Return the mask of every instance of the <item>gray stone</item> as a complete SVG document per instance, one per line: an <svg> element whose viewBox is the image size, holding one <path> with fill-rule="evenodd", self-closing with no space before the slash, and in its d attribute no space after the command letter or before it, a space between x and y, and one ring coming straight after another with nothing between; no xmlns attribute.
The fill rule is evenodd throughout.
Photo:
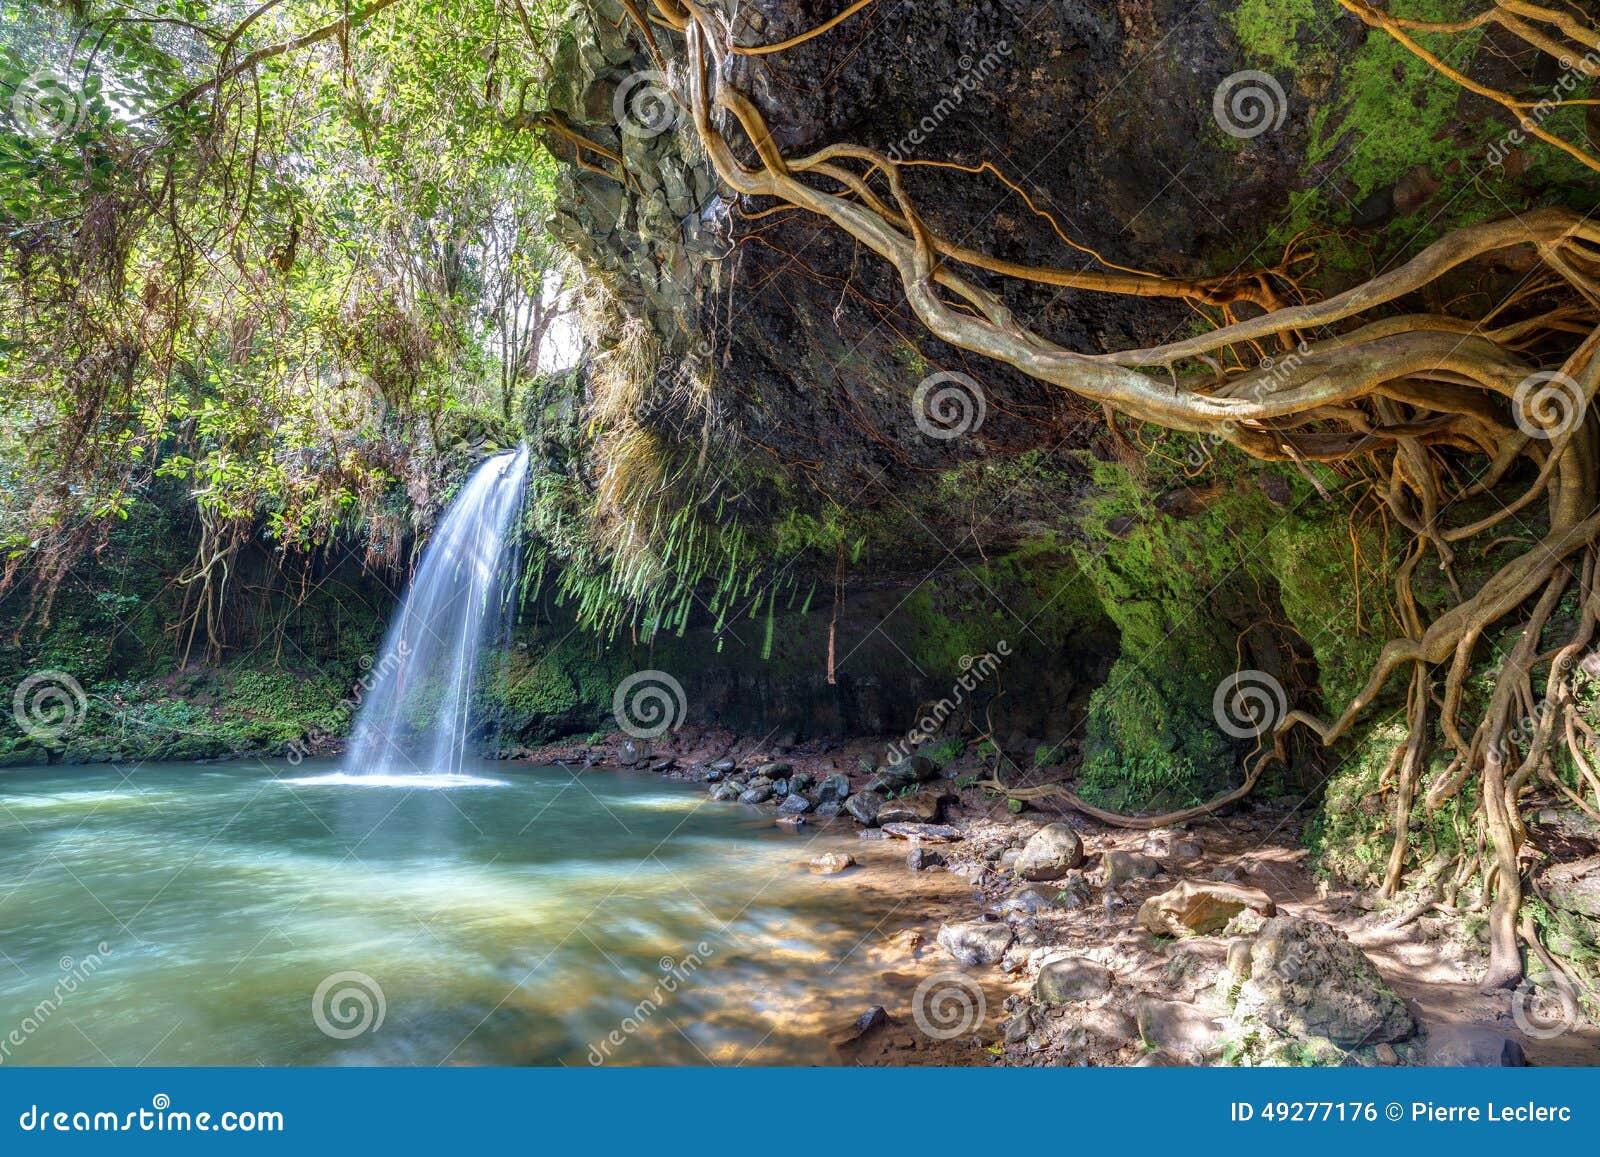
<svg viewBox="0 0 1600 1157"><path fill-rule="evenodd" d="M828 800L815 805L811 813L819 818L834 818L842 814L844 805L836 800Z"/></svg>
<svg viewBox="0 0 1600 1157"><path fill-rule="evenodd" d="M790 792L778 807L779 812L798 814L809 811L812 806L811 801L805 796L797 792Z"/></svg>
<svg viewBox="0 0 1600 1157"><path fill-rule="evenodd" d="M1552 907L1592 918L1600 918L1600 857L1592 857L1588 859L1554 865L1542 875L1542 890L1544 897Z"/></svg>
<svg viewBox="0 0 1600 1157"><path fill-rule="evenodd" d="M923 871L933 867L944 866L945 858L940 852L918 845L911 848L907 856L907 866L913 871Z"/></svg>
<svg viewBox="0 0 1600 1157"><path fill-rule="evenodd" d="M921 791L885 801L878 813L879 824L896 823L937 823L940 817L942 802L939 793L931 791Z"/></svg>
<svg viewBox="0 0 1600 1157"><path fill-rule="evenodd" d="M740 802L748 804L758 804L763 803L771 799L773 794L773 788L769 785L750 788L741 793L739 797Z"/></svg>
<svg viewBox="0 0 1600 1157"><path fill-rule="evenodd" d="M857 821L866 826L871 827L877 824L879 811L883 801L881 796L874 792L864 791L849 796L844 803L845 808Z"/></svg>
<svg viewBox="0 0 1600 1157"><path fill-rule="evenodd" d="M777 761L762 763L754 768L755 775L761 775L774 780L792 775L793 769L789 763Z"/></svg>
<svg viewBox="0 0 1600 1157"><path fill-rule="evenodd" d="M1015 912L1027 915L1034 915L1053 906L1054 899L1036 887L1026 887L1007 897L1000 905L1001 912Z"/></svg>
<svg viewBox="0 0 1600 1157"><path fill-rule="evenodd" d="M843 802L849 795L850 784L848 777L838 772L824 777L818 786L815 794L819 802L827 802L832 801Z"/></svg>
<svg viewBox="0 0 1600 1157"><path fill-rule="evenodd" d="M809 870L815 874L826 875L838 874L855 865L855 861L848 853L838 852L827 852L813 858L809 864Z"/></svg>
<svg viewBox="0 0 1600 1157"><path fill-rule="evenodd" d="M1065 823L1055 823L1042 828L1029 839L1015 861L1015 873L1025 880L1044 881L1059 879L1082 863L1083 853L1081 840L1075 830Z"/></svg>
<svg viewBox="0 0 1600 1157"><path fill-rule="evenodd" d="M737 765L736 761L731 758L724 758L713 762L709 765L711 770L721 772L724 774L730 773L736 769Z"/></svg>
<svg viewBox="0 0 1600 1157"><path fill-rule="evenodd" d="M1197 1005L1145 996L1135 1002L1135 1016L1139 1035L1148 1046L1172 1053L1181 1058L1201 1057L1214 1045L1222 1030L1221 1020Z"/></svg>
<svg viewBox="0 0 1600 1157"><path fill-rule="evenodd" d="M1106 888L1115 887L1129 881L1152 878L1160 874L1162 866L1156 859L1139 853L1124 851L1107 851L1102 858Z"/></svg>
<svg viewBox="0 0 1600 1157"><path fill-rule="evenodd" d="M720 802L727 802L739 799L741 791L738 785L723 783L713 788L710 793L712 800Z"/></svg>
<svg viewBox="0 0 1600 1157"><path fill-rule="evenodd" d="M942 924L937 936L937 942L957 961L966 965L990 964L999 961L1014 939L1014 933L1008 925L1000 922L965 921Z"/></svg>
<svg viewBox="0 0 1600 1157"><path fill-rule="evenodd" d="M1325 1037L1344 1047L1399 1041L1417 1031L1410 1012L1365 955L1336 930L1325 924L1290 916L1280 916L1267 921L1251 946L1250 978L1241 987L1235 1013L1239 1016L1256 1016L1269 1027L1301 1038Z"/></svg>
<svg viewBox="0 0 1600 1157"><path fill-rule="evenodd" d="M1052 1004L1070 1003L1097 999L1109 992L1113 982L1113 975L1109 969L1092 961L1071 955L1050 958L1041 965L1034 989L1034 996L1043 1003Z"/></svg>
<svg viewBox="0 0 1600 1157"><path fill-rule="evenodd" d="M1138 914L1138 925L1160 936L1180 936L1190 934L1207 934L1221 929L1238 913L1248 908L1267 916L1275 915L1276 909L1271 897L1260 890L1223 882L1187 880L1166 891L1145 900Z"/></svg>
<svg viewBox="0 0 1600 1157"><path fill-rule="evenodd" d="M959 830L949 825L922 823L889 823L883 825L881 830L889 835L899 838L919 840L932 843L959 842L963 837Z"/></svg>
<svg viewBox="0 0 1600 1157"><path fill-rule="evenodd" d="M1133 1018L1113 1008L1103 1007L1085 1011L1079 1022L1087 1032L1101 1041L1114 1047L1120 1048L1137 1038L1139 1034L1137 1025Z"/></svg>

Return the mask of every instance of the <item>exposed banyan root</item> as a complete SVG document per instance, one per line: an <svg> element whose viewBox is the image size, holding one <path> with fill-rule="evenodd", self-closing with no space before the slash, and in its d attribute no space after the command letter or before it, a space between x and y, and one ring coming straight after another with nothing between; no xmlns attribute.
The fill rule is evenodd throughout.
<svg viewBox="0 0 1600 1157"><path fill-rule="evenodd" d="M1600 226L1561 208L1543 209L1455 230L1388 272L1322 301L1302 300L1291 273L1300 257L1292 251L1276 269L1219 281L1159 277L1111 266L1081 271L1020 265L952 241L931 228L906 184L908 166L870 148L840 142L796 158L781 153L758 106L731 83L733 58L756 56L695 0L655 0L640 30L656 52L651 24L683 34L688 67L687 105L694 129L721 180L737 194L814 214L845 232L893 266L916 317L937 337L1132 418L1227 441L1258 459L1296 463L1362 460L1373 480L1373 496L1415 542L1393 574L1395 607L1403 632L1384 647L1365 686L1330 723L1298 709L1276 723L1239 787L1205 804L1159 815L1129 816L1094 807L1061 784L1014 786L993 778L985 785L1014 799L1054 798L1112 825L1148 829L1203 816L1246 797L1300 726L1334 745L1401 672L1408 673L1407 732L1384 777L1391 799L1393 842L1383 875L1383 894L1396 895L1414 856L1407 835L1416 806L1435 810L1473 784L1476 850L1428 873L1427 903L1451 905L1475 873L1490 914L1491 952L1486 988L1519 980L1524 828L1519 800L1537 782L1600 815L1600 777L1588 763L1588 727L1576 710L1572 679L1577 652L1589 644L1596 620L1597 428L1590 405L1600 381ZM1089 353L1067 349L1017 319L1002 299L963 270L1095 292L1181 298L1222 309L1223 324L1210 332L1151 348ZM1546 273L1478 317L1408 309L1408 301L1453 271L1516 246L1536 254ZM1470 734L1459 719L1481 641L1517 634ZM1471 592L1461 590L1455 571L1460 545L1478 554L1503 545L1508 521L1517 541L1536 539ZM1562 13L1504 0L1498 22L1519 35L1543 22L1568 40L1588 47L1593 31ZM1484 518L1453 522L1455 507L1498 488L1522 462L1535 477L1522 494ZM1440 568L1455 593L1454 604L1428 621L1411 592L1414 572L1425 561ZM1577 583L1580 620L1569 638L1553 651L1542 643L1562 596ZM1407 27L1358 0L1339 1L1411 47L1413 33L1449 30ZM770 47L772 52L813 40L868 4L856 3L825 24ZM1577 789L1565 782L1551 757L1560 746L1582 772ZM1566 351L1554 376L1527 359L1527 351ZM1435 734L1451 756L1446 770L1429 775ZM1262 349L1296 351L1273 366L1259 364ZM1542 532L1522 525L1543 500ZM1453 456L1474 463L1468 472L1450 470ZM1231 312L1241 302L1259 311L1244 319Z"/></svg>

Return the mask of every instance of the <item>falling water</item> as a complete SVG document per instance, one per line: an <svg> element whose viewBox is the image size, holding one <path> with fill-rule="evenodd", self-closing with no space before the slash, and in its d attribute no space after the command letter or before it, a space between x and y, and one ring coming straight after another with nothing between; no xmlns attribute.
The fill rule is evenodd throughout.
<svg viewBox="0 0 1600 1157"><path fill-rule="evenodd" d="M470 727L470 698L481 647L502 597L508 551L508 531L518 509L525 484L528 451L525 447L489 458L469 478L423 551L417 574L386 637L370 689L366 692L341 773L319 780L363 785L450 786L494 783L461 774Z"/></svg>

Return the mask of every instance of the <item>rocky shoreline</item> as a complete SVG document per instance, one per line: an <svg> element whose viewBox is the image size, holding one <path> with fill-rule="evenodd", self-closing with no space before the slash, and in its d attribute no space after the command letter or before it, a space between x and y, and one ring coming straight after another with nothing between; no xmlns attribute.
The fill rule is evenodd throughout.
<svg viewBox="0 0 1600 1157"><path fill-rule="evenodd" d="M815 874L848 874L857 862L841 841L854 837L876 862L903 849L908 903L903 926L881 929L916 972L884 972L884 998L829 1034L840 1063L980 1065L1508 1065L1600 1062L1600 1030L1568 1016L1550 991L1482 995L1475 990L1484 948L1460 921L1412 917L1312 875L1302 834L1306 810L1298 798L1248 802L1226 816L1151 833L1112 828L1077 814L1016 808L976 785L989 771L979 755L940 745L883 767L883 740L788 745L705 729L643 741L616 734L599 742L517 751L514 758L581 769L628 769L704 785L713 802L746 807L827 847L805 862ZM921 907L914 901L936 872L961 879L963 900L952 909L947 888Z"/></svg>

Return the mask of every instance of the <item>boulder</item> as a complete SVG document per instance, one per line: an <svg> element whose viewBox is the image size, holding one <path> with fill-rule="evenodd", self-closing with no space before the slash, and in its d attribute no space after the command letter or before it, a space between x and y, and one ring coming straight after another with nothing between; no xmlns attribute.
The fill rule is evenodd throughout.
<svg viewBox="0 0 1600 1157"><path fill-rule="evenodd" d="M794 772L791 764L785 762L774 761L761 764L754 769L754 773L774 780L789 777Z"/></svg>
<svg viewBox="0 0 1600 1157"><path fill-rule="evenodd" d="M1034 915L1053 906L1055 899L1036 887L1026 887L1007 897L1000 905L1000 911L1004 913L1014 912L1026 915Z"/></svg>
<svg viewBox="0 0 1600 1157"><path fill-rule="evenodd" d="M824 875L831 875L840 873L855 865L855 861L849 854L840 852L827 852L813 858L809 864L809 870L815 874Z"/></svg>
<svg viewBox="0 0 1600 1157"><path fill-rule="evenodd" d="M1233 916L1248 908L1268 917L1276 914L1275 904L1269 895L1259 890L1234 884L1211 881L1185 880L1168 890L1145 900L1138 914L1138 925L1158 935L1175 936L1211 933L1224 927Z"/></svg>
<svg viewBox="0 0 1600 1157"><path fill-rule="evenodd" d="M907 856L907 867L913 871L922 871L945 865L945 857L940 853L919 844L911 848Z"/></svg>
<svg viewBox="0 0 1600 1157"><path fill-rule="evenodd" d="M1112 1047L1119 1048L1134 1040L1139 1034L1136 1022L1126 1014L1110 1007L1089 1009L1081 1018L1080 1024L1090 1035Z"/></svg>
<svg viewBox="0 0 1600 1157"><path fill-rule="evenodd" d="M942 802L939 792L921 791L885 801L878 812L879 824L896 823L938 823Z"/></svg>
<svg viewBox="0 0 1600 1157"><path fill-rule="evenodd" d="M1164 869L1158 861L1150 856L1134 852L1122 851L1107 851L1102 858L1105 886L1111 889L1129 881L1154 878Z"/></svg>
<svg viewBox="0 0 1600 1157"><path fill-rule="evenodd" d="M964 965L990 964L999 961L1014 939L1014 933L1010 927L1000 922L967 921L942 924L936 940L951 956Z"/></svg>
<svg viewBox="0 0 1600 1157"><path fill-rule="evenodd" d="M818 802L842 802L850 795L850 786L848 777L839 773L833 773L823 778L815 793Z"/></svg>
<svg viewBox="0 0 1600 1157"><path fill-rule="evenodd" d="M844 808L852 817L865 826L871 827L877 824L879 811L883 801L883 797L871 791L862 791L849 796L844 802Z"/></svg>
<svg viewBox="0 0 1600 1157"><path fill-rule="evenodd" d="M1425 1065L1437 1067L1525 1067L1527 1061L1520 1044L1513 1039L1490 1029L1475 1025L1453 1025L1429 1028L1425 1054Z"/></svg>
<svg viewBox="0 0 1600 1157"><path fill-rule="evenodd" d="M811 801L805 796L797 792L790 792L778 807L779 812L791 814L799 814L809 811L812 806Z"/></svg>
<svg viewBox="0 0 1600 1157"><path fill-rule="evenodd" d="M1183 1058L1202 1057L1214 1045L1222 1030L1222 1021L1198 1005L1146 996L1135 1001L1135 1017L1139 1035L1148 1046Z"/></svg>
<svg viewBox="0 0 1600 1157"><path fill-rule="evenodd" d="M742 790L736 785L723 783L715 786L710 793L711 800L721 802L729 802L739 799Z"/></svg>
<svg viewBox="0 0 1600 1157"><path fill-rule="evenodd" d="M1015 862L1016 875L1031 881L1047 881L1061 878L1070 870L1079 866L1084 859L1081 840L1075 830L1065 823L1054 823L1040 829L1024 845Z"/></svg>
<svg viewBox="0 0 1600 1157"><path fill-rule="evenodd" d="M1060 1004L1098 999L1110 990L1114 977L1110 970L1092 961L1080 957L1067 955L1048 959L1041 965L1034 989L1034 995L1039 1001L1049 1004Z"/></svg>
<svg viewBox="0 0 1600 1157"><path fill-rule="evenodd" d="M1600 920L1600 856L1559 864L1548 869L1542 876L1542 891L1545 899L1553 907L1579 915Z"/></svg>
<svg viewBox="0 0 1600 1157"><path fill-rule="evenodd" d="M1269 1027L1299 1038L1324 1037L1346 1048L1400 1040L1412 1035L1417 1027L1407 1007L1382 978L1369 959L1340 932L1326 924L1290 916L1279 916L1267 921L1251 945L1250 978L1241 985L1235 1016L1254 1016Z"/></svg>
<svg viewBox="0 0 1600 1157"><path fill-rule="evenodd" d="M959 830L948 825L925 823L889 823L883 825L881 830L887 834L898 838L913 839L931 843L959 842L963 837Z"/></svg>
<svg viewBox="0 0 1600 1157"><path fill-rule="evenodd" d="M835 800L828 800L815 805L813 809L812 814L820 818L833 818L839 816L843 810L843 804Z"/></svg>
<svg viewBox="0 0 1600 1157"><path fill-rule="evenodd" d="M709 770L719 772L726 774L735 770L737 766L736 760L729 758L724 758L712 762L709 766Z"/></svg>
<svg viewBox="0 0 1600 1157"><path fill-rule="evenodd" d="M769 785L761 785L744 790L738 797L740 802L748 804L762 804L772 798L773 788Z"/></svg>

